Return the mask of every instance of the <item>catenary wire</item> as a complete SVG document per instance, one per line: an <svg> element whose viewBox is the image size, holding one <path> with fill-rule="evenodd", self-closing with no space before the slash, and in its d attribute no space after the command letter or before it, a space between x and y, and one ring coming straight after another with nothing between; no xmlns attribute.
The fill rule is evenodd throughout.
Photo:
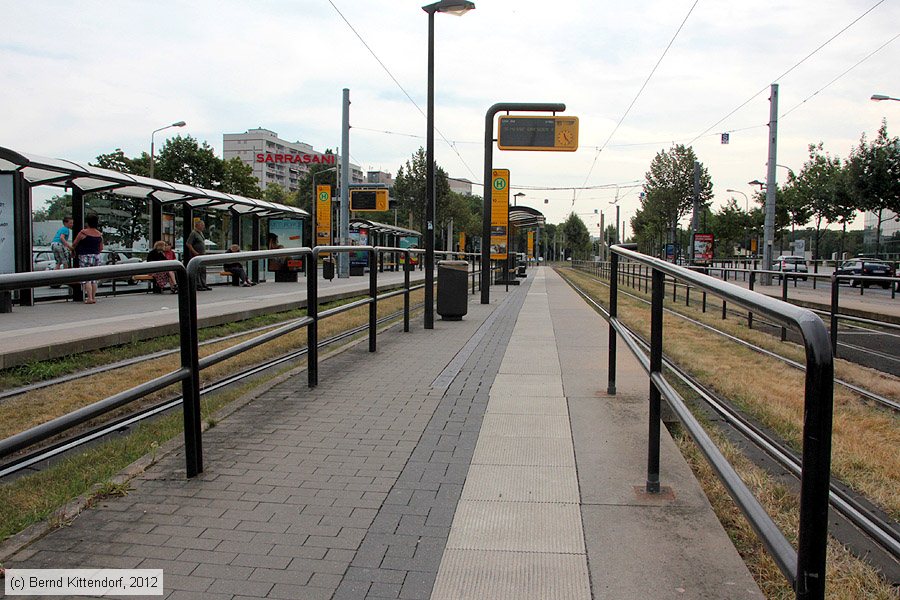
<svg viewBox="0 0 900 600"><path fill-rule="evenodd" d="M422 109L411 96L360 34L349 21L332 0L327 0L341 18L396 85L423 116L427 117L426 113ZM457 156L474 179L475 174L460 154L453 143L435 126L434 129Z"/></svg>
<svg viewBox="0 0 900 600"><path fill-rule="evenodd" d="M819 46L772 81L774 83L779 81L809 59L867 15L884 2L886 0L880 0ZM696 140L705 135L721 123L733 115L770 87L771 86L767 84L734 109L717 121L691 140L687 145L692 145Z"/></svg>

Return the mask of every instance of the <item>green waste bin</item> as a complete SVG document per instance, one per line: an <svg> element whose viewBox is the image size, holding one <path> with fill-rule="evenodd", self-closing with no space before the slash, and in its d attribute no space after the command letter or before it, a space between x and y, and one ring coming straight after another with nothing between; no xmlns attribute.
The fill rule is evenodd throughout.
<svg viewBox="0 0 900 600"><path fill-rule="evenodd" d="M437 312L443 320L460 320L467 314L468 298L468 265L467 261L451 260L438 261L438 269Z"/></svg>

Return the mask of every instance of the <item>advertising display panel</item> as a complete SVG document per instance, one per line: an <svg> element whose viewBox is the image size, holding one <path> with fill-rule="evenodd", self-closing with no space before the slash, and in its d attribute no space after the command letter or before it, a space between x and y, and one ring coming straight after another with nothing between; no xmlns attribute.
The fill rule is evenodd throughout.
<svg viewBox="0 0 900 600"><path fill-rule="evenodd" d="M491 206L490 255L491 260L507 260L508 236L509 198L509 183L510 171L506 169L492 169Z"/></svg>
<svg viewBox="0 0 900 600"><path fill-rule="evenodd" d="M15 244L13 175L0 175L0 274L10 274L15 272Z"/></svg>
<svg viewBox="0 0 900 600"><path fill-rule="evenodd" d="M693 250L693 258L694 262L709 262L713 260L714 248L714 234L702 233L694 233Z"/></svg>
<svg viewBox="0 0 900 600"><path fill-rule="evenodd" d="M534 246L535 236L534 231L527 231L527 255L529 259L534 259Z"/></svg>
<svg viewBox="0 0 900 600"><path fill-rule="evenodd" d="M302 239L302 221L297 219L269 219L269 232L278 236L278 244L284 248L299 248L303 246ZM296 271L302 269L303 264L301 257L287 259L286 264L287 270Z"/></svg>

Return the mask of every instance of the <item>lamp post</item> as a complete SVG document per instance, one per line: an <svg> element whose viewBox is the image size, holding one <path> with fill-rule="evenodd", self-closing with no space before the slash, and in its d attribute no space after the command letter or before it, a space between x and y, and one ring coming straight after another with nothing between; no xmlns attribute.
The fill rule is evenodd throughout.
<svg viewBox="0 0 900 600"><path fill-rule="evenodd" d="M154 139L155 133L169 128L178 127L183 127L187 124L183 121L179 121L155 130L151 134L151 148L149 168L149 175L152 179L154 176L155 143Z"/></svg>
<svg viewBox="0 0 900 600"><path fill-rule="evenodd" d="M151 245L157 241L162 239L162 205L158 200L151 198L149 201L151 238L150 243ZM155 133L169 128L178 127L183 127L187 124L183 121L178 121L155 130L151 134L151 149L149 167L149 177L154 178L155 146Z"/></svg>
<svg viewBox="0 0 900 600"><path fill-rule="evenodd" d="M746 211L749 215L749 202L748 195L745 193L741 191L733 189L726 189L726 192L735 193L741 194L745 199L745 213Z"/></svg>
<svg viewBox="0 0 900 600"><path fill-rule="evenodd" d="M424 327L433 330L434 312L434 231L435 199L434 154L434 15L439 12L460 16L475 8L474 3L467 0L439 0L441 1L421 7L428 15L428 54L427 58L428 68L427 97L426 170L425 237L425 294Z"/></svg>
<svg viewBox="0 0 900 600"><path fill-rule="evenodd" d="M870 98L870 100L875 101L900 101L900 98L891 97L886 95L880 94L873 94Z"/></svg>

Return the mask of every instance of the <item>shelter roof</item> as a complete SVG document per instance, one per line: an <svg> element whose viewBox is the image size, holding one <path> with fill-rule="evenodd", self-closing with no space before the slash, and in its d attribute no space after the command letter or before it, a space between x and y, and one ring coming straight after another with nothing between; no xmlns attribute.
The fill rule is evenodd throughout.
<svg viewBox="0 0 900 600"><path fill-rule="evenodd" d="M509 208L509 222L516 227L526 227L541 226L545 225L545 215L536 209L526 206L519 205Z"/></svg>
<svg viewBox="0 0 900 600"><path fill-rule="evenodd" d="M351 219L349 224L350 228L356 228L354 229L365 228L380 233L386 233L405 236L421 236L420 232L391 225L375 222L369 220L356 218L358 219Z"/></svg>
<svg viewBox="0 0 900 600"><path fill-rule="evenodd" d="M179 203L185 203L195 208L204 208L220 210L233 210L241 215L309 217L309 213L299 208L247 197L105 169L62 159L55 159L16 151L0 147L0 172L20 172L31 186L46 185L77 188L83 192L108 192L132 198L157 200L163 205Z"/></svg>

